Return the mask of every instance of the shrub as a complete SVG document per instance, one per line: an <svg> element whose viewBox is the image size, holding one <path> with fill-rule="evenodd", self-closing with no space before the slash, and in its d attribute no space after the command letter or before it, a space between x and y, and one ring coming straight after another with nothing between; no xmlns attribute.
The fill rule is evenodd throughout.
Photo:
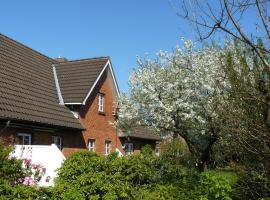
<svg viewBox="0 0 270 200"><path fill-rule="evenodd" d="M148 154L147 155L143 155L124 157L115 157L115 155L109 155L107 158L98 156L90 152L82 151L84 152L79 152L72 155L66 160L59 172L59 176L56 181L56 192L59 198L64 198L73 199L72 194L75 189L77 196L82 196L82 198L99 199L133 199L137 198L136 193L140 190L144 191L151 188L151 190L158 187L151 185L155 185L161 182L162 177L160 171L160 163L152 156Z"/></svg>
<svg viewBox="0 0 270 200"><path fill-rule="evenodd" d="M153 147L152 149L151 145L147 144L148 145L144 145L141 149L141 154L144 156L152 156L153 154Z"/></svg>
<svg viewBox="0 0 270 200"><path fill-rule="evenodd" d="M104 157L99 157L94 153L87 151L80 151L82 152L77 152L70 156L64 163L59 172L59 177L56 179L55 196L61 199L76 199L80 198L85 199L123 199L127 197L130 189L130 184L126 181L124 176L120 173L124 165L120 164L122 160L113 158L115 156L110 156L108 160Z"/></svg>
<svg viewBox="0 0 270 200"><path fill-rule="evenodd" d="M22 160L19 160L15 158L10 158L9 155L11 153L12 149L11 147L4 147L3 143L0 140L0 183L13 183L24 176L24 172L22 166Z"/></svg>
<svg viewBox="0 0 270 200"><path fill-rule="evenodd" d="M39 199L52 199L52 188L48 187L47 188L37 187L32 187L23 185L19 185L13 186L6 184L0 184L0 199L3 200L9 200L11 199L16 200L20 200Z"/></svg>
<svg viewBox="0 0 270 200"><path fill-rule="evenodd" d="M232 188L228 180L225 178L221 176L211 173L205 172L207 173L202 173L200 177L199 183L197 187L197 189L195 193L195 196L197 196L201 199L210 200L214 199L219 200L217 199L224 200L231 200L231 196Z"/></svg>
<svg viewBox="0 0 270 200"><path fill-rule="evenodd" d="M234 195L236 200L237 199L265 199L270 198L270 177L263 170L261 171L254 170L250 169L248 170L246 169L241 172L240 173L239 178L236 184L236 189Z"/></svg>
<svg viewBox="0 0 270 200"><path fill-rule="evenodd" d="M177 162L168 162L161 157L155 157L149 154L133 155L126 157L116 157L115 154L105 157L101 157L91 152L83 151L74 154L67 158L59 172L59 176L56 181L56 186L53 191L55 199L146 199L221 199L230 199L231 187L229 182L223 176L210 173L200 174L193 169L189 169L184 167Z"/></svg>

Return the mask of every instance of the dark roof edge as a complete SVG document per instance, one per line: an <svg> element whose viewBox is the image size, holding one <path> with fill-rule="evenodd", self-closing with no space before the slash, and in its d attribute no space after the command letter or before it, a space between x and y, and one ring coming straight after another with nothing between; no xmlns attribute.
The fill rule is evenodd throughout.
<svg viewBox="0 0 270 200"><path fill-rule="evenodd" d="M5 117L6 118L0 117L0 121L3 120L10 120L12 123L12 121L17 122L19 122L23 124L33 124L40 125L40 126L53 128L64 129L77 130L82 131L87 130L82 126L81 122L80 124L82 127L83 128L71 127L63 126L51 124L48 124L40 122L36 122L28 120L23 120L15 118Z"/></svg>
<svg viewBox="0 0 270 200"><path fill-rule="evenodd" d="M108 59L109 61L109 56L101 56L99 57L85 58L80 59L70 60L62 62L58 62L54 59L57 63L57 65L58 65L74 62L80 62L87 61L95 59Z"/></svg>
<svg viewBox="0 0 270 200"><path fill-rule="evenodd" d="M157 136L156 137L152 136L154 137L149 136L151 137L143 136L130 135L126 134L128 135L119 135L120 138L130 137L131 138L137 138L141 139L150 140L158 141L163 140L161 138Z"/></svg>
<svg viewBox="0 0 270 200"><path fill-rule="evenodd" d="M38 54L51 60L52 61L56 62L54 59L44 54L39 52L40 51L35 50L32 48L26 45L11 38L1 33L0 32L0 36L2 36L8 39L9 40L10 40L16 43L17 44L22 46Z"/></svg>

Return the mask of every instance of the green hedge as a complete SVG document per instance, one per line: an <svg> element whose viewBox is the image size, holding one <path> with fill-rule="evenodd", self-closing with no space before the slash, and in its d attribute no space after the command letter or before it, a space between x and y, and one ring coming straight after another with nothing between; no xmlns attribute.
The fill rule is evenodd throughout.
<svg viewBox="0 0 270 200"><path fill-rule="evenodd" d="M107 158L97 156L96 154L86 151L75 153L66 160L59 172L59 176L56 181L56 185L54 189L54 197L58 199L230 199L232 189L228 180L220 176L210 173L199 174L196 170L187 168L177 163L168 162L167 160L159 157L154 157L150 155L144 155L124 157L118 158L113 155Z"/></svg>
<svg viewBox="0 0 270 200"><path fill-rule="evenodd" d="M71 200L96 199L106 199L110 200L117 199L145 199L149 200L186 199L230 199L232 190L231 184L226 176L209 172L200 174L196 170L181 164L178 159L166 156L154 157L149 148L145 148L142 155L133 155L126 157L119 157L114 153L106 157L98 156L97 154L87 151L83 151L77 152L67 158L59 171L59 176L55 181L55 187L50 187L26 186L15 182L25 174L21 166L22 162L16 159L10 159L8 156L10 149L6 149L0 146L0 199L61 199Z"/></svg>

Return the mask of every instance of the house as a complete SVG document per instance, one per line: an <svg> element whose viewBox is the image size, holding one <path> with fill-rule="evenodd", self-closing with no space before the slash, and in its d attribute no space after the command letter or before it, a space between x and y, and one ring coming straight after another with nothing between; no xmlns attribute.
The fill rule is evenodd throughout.
<svg viewBox="0 0 270 200"><path fill-rule="evenodd" d="M127 133L123 133L120 129L118 132L118 135L122 144L124 144L125 152L125 154L133 154L131 153L139 154L141 150L142 147L146 145L150 145L152 148L153 149L158 150L156 147L160 140L161 140L159 136L156 134L154 129L144 126L134 126L129 129Z"/></svg>
<svg viewBox="0 0 270 200"><path fill-rule="evenodd" d="M53 59L38 52L5 36L0 33L0 137L7 143L35 146L49 146L54 143L65 156L69 156L72 152L83 149L94 151L102 155L106 155L113 151L117 151L123 155L133 153L139 153L142 146L148 143L154 147L159 138L148 130L147 134L144 129L130 130L131 135L126 135L117 130L113 124L116 119L117 98L119 97L119 90L111 62L109 57L104 57L67 61L69 60L63 58Z"/></svg>

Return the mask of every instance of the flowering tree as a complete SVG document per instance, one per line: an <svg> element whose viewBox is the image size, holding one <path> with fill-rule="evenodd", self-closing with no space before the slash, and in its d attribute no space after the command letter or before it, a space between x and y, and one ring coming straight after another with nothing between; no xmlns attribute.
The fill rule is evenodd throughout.
<svg viewBox="0 0 270 200"><path fill-rule="evenodd" d="M206 163L210 162L210 156L213 144L217 141L219 129L218 125L219 119L219 113L218 111L224 96L224 87L227 87L225 77L225 73L222 67L222 50L213 46L205 47L201 49L195 49L193 43L189 41L184 41L184 48L176 47L172 53L160 51L156 60L147 59L143 60L139 58L137 60L139 68L133 72L130 78L130 96L125 96L122 98L121 107L119 115L118 125L124 127L133 125L136 123L144 124L155 127L160 131L168 131L172 132L174 138L181 136L186 142L191 153L197 157L200 169L204 168Z"/></svg>

